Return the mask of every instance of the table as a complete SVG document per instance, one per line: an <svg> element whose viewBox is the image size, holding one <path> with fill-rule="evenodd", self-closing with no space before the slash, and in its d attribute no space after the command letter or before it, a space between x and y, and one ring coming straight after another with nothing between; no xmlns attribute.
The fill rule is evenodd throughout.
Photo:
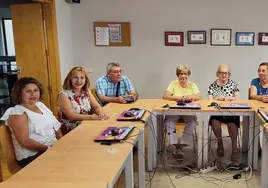
<svg viewBox="0 0 268 188"><path fill-rule="evenodd" d="M165 115L193 115L197 116L198 126L198 135L202 135L203 133L203 121L202 117L201 110L177 109L175 109L163 108L163 106L167 104L171 106L177 105L176 104L176 102L162 99L157 102L157 103L153 109L154 116L151 117L153 122L153 124L152 122L153 127L148 133L148 170L151 171L157 166L157 157L158 151L162 150L158 144L158 142L161 143L161 137L158 135L162 135L163 125L163 120ZM202 136L198 136L198 153L199 155L202 151ZM198 166L202 166L202 158L201 156L198 160ZM198 104L201 101L197 101Z"/></svg>
<svg viewBox="0 0 268 188"><path fill-rule="evenodd" d="M266 123L264 127L263 134L263 138L262 142L263 142L262 152L262 156L261 173L261 188L267 188L268 186L268 181L267 177L268 171L268 139L267 141L268 137L268 124Z"/></svg>
<svg viewBox="0 0 268 188"><path fill-rule="evenodd" d="M267 177L268 171L268 135L268 124L264 118L263 118L258 112L257 117L262 124L263 126L263 136L262 140L259 141L262 142L262 152L261 169L261 176L260 178L261 188L267 188L268 186L268 181ZM262 104L260 104L258 109L268 112L268 107L267 103L265 106L262 102Z"/></svg>
<svg viewBox="0 0 268 188"><path fill-rule="evenodd" d="M104 107L105 112L112 116L109 121L116 121L116 118L125 110L132 108L136 108L145 109L151 112L154 107L158 103L159 99L140 99L135 102L136 103L123 104L119 105L115 103L110 103ZM152 128L155 124L154 120L154 116L149 113L147 113L143 116L143 120L146 120L146 124L148 128L148 169L150 172L150 166L149 159L152 158L153 154L152 149L150 146L152 146L155 137L152 136ZM145 154L144 149L138 151L138 157L139 169L144 169L144 161L143 163L144 155L142 154ZM141 182L140 180L145 181L145 173L143 176L143 172L139 172L139 183ZM134 125L140 122L133 122L133 126ZM121 122L119 123L123 124L126 122Z"/></svg>
<svg viewBox="0 0 268 188"><path fill-rule="evenodd" d="M25 187L29 188L34 187L113 187L121 174L124 169L125 171L125 187L134 187L133 168L133 155L132 150L134 145L137 143L139 154L138 161L139 159L139 187L145 187L145 171L144 148L144 123L140 122L117 122L116 117L124 110L131 108L143 106L145 108L151 110L157 102L157 99L144 100L140 99L133 104L108 104L104 109L107 114L116 113L118 115L112 116L109 120L103 121L83 121L78 127L62 138L50 149L27 166L14 175L0 186L7 187L12 187L18 185L18 187ZM102 145L93 141L96 136L109 126L134 126L138 128L133 130L129 136L133 136L128 142L120 143L110 146ZM143 118L145 120L151 115L147 112ZM106 152L112 148L117 152L114 153Z"/></svg>
<svg viewBox="0 0 268 188"><path fill-rule="evenodd" d="M201 105L201 110L175 109L163 108L164 104L176 105L176 101L170 101L161 99L163 100L159 100L153 110L155 116L176 115L196 115L198 123L198 156L201 155L198 159L198 168L208 162L208 142L209 138L208 133L208 125L209 117L213 115L238 116L243 116L243 124L244 122L243 131L243 141L243 150L249 149L248 156L248 164L252 165L253 169L257 169L258 161L258 154L257 150L258 146L258 142L255 138L259 131L258 121L255 117L256 109L260 104L260 101L252 101L244 100L232 101L235 103L250 103L253 109L249 109L223 110L224 109L219 110L213 107L207 107L213 101L205 100L195 101ZM155 137L158 136L161 129L159 118L153 117L154 127L152 132L148 131L148 153L151 155L148 155L148 162L149 170L156 168L157 162L157 151L161 151L158 145ZM253 141L253 143L250 142Z"/></svg>
<svg viewBox="0 0 268 188"><path fill-rule="evenodd" d="M126 187L134 187L133 178L133 160L132 151L133 145L128 143L120 143L116 145L108 146L101 146L100 144L93 141L96 136L106 128L108 127L106 123L102 122L84 121L80 126L69 133L60 140L50 149L30 164L18 172L5 182L7 185L19 182L23 185L25 184L29 187L50 186L50 185L55 185L51 187L63 187L67 183L75 187L81 183L88 187L94 187L95 184L104 184L110 187L113 187L122 171L125 169L126 175ZM143 138L143 132L139 136L137 128L130 134L138 136L131 137L135 140L139 137ZM113 153L108 153L107 150L111 148L116 148L117 152ZM141 129L143 129L143 125L135 125Z"/></svg>
<svg viewBox="0 0 268 188"><path fill-rule="evenodd" d="M209 100L203 100L202 103L202 110L204 130L203 135L204 142L203 145L204 146L203 150L203 163L207 163L208 161L208 137L209 139L208 132L209 124L208 126L209 117L212 116L218 116L216 115L223 116L221 115L228 116L243 116L243 137L242 148L243 152L248 150L248 164L252 166L253 169L257 169L258 161L257 157L254 154L258 152L257 147L258 142L256 138L255 140L259 128L257 120L255 117L255 112L254 107L250 109L219 109L212 107L208 107L208 105L212 102ZM248 103L252 106L255 106L255 101L242 100L238 100L236 101L232 101L227 103ZM222 105L226 103L227 102L216 102L221 105Z"/></svg>

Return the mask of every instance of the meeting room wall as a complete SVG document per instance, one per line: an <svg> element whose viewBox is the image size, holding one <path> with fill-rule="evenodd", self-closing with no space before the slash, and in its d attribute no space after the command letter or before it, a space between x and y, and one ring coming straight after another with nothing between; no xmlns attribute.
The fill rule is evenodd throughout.
<svg viewBox="0 0 268 188"><path fill-rule="evenodd" d="M129 77L142 98L158 98L162 96L170 81L176 79L175 70L178 65L185 64L191 68L192 72L190 79L197 83L203 97L206 98L207 88L216 78L215 73L219 64L226 64L230 66L232 71L232 79L238 83L241 91L242 99L247 99L247 93L251 79L257 76L257 66L262 62L268 60L268 47L257 45L257 36L258 32L268 32L267 13L268 1L262 0L251 1L251 0L222 1L216 0L204 0L200 1L194 0L134 0L136 1L128 0L87 0L77 4L70 5L70 19L67 28L59 28L66 33L70 26L71 37L67 44L72 44L72 54L74 64L82 66L88 69L92 68L93 72L89 74L93 88L97 78L105 74L105 66L110 62L115 61L120 63L124 71L123 74ZM131 47L99 47L95 46L94 37L93 22L104 21L110 21L131 22ZM232 29L232 46L210 46L210 28L223 28ZM164 41L164 31L180 31L184 32L184 46L180 47L165 46ZM207 30L207 44L187 44L187 30ZM255 46L235 46L235 32L255 32ZM64 67L66 62L62 60L62 55L71 52L61 49L61 66ZM63 77L68 73L66 69L62 71ZM66 48L64 44L60 44L60 48Z"/></svg>
<svg viewBox="0 0 268 188"><path fill-rule="evenodd" d="M58 38L60 62L61 66L60 65L61 73L61 80L63 84L63 82L66 75L73 66L74 68L73 50L72 38L71 29L71 4L66 3L65 0L57 0L55 1L56 11L56 18L57 26Z"/></svg>

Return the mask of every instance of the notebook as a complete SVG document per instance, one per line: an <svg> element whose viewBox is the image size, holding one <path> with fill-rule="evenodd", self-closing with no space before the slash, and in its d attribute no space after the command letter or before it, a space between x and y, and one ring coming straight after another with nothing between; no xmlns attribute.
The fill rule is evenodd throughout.
<svg viewBox="0 0 268 188"><path fill-rule="evenodd" d="M223 109L251 109L251 105L250 107L248 103L228 103L226 104L220 105L220 108Z"/></svg>
<svg viewBox="0 0 268 188"><path fill-rule="evenodd" d="M132 109L124 111L119 115L119 118L118 116L117 121L140 121L145 113L145 110L140 109L136 110L130 110ZM126 117L126 114L130 114L129 113L134 115L131 117Z"/></svg>
<svg viewBox="0 0 268 188"><path fill-rule="evenodd" d="M267 112L259 110L260 111L258 111L266 122L268 122L268 116Z"/></svg>
<svg viewBox="0 0 268 188"><path fill-rule="evenodd" d="M127 138L127 137L130 133L135 127L133 126L126 126L124 127L109 127L107 128L94 139L95 142L119 142ZM114 129L117 128L119 129L119 134L116 136L112 136L112 133L111 133L113 129Z"/></svg>
<svg viewBox="0 0 268 188"><path fill-rule="evenodd" d="M170 109L201 109L200 103L186 103L182 105L179 105L169 106Z"/></svg>

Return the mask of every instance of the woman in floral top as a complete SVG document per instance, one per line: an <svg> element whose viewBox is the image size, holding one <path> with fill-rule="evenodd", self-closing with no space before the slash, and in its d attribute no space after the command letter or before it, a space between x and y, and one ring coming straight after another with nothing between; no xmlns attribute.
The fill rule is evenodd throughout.
<svg viewBox="0 0 268 188"><path fill-rule="evenodd" d="M100 120L109 118L103 111L102 107L98 103L94 97L89 89L90 82L85 69L81 67L74 67L68 74L64 81L63 87L63 91L61 91L58 97L57 102L59 109L58 117L61 124L61 129L63 134L66 134L79 125L81 121L86 120ZM94 114L88 115L92 107Z"/></svg>

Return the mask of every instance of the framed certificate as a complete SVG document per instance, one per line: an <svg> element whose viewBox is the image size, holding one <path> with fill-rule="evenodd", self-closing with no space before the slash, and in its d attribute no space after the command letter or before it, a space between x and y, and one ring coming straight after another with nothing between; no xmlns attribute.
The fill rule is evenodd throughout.
<svg viewBox="0 0 268 188"><path fill-rule="evenodd" d="M165 32L165 46L183 46L184 44L184 39L183 41L184 37L183 32L176 32L169 31Z"/></svg>
<svg viewBox="0 0 268 188"><path fill-rule="evenodd" d="M230 46L231 44L231 29L211 29L211 45L214 46Z"/></svg>
<svg viewBox="0 0 268 188"><path fill-rule="evenodd" d="M254 42L255 34L254 32L236 32L236 45L239 46L254 46Z"/></svg>
<svg viewBox="0 0 268 188"><path fill-rule="evenodd" d="M268 33L260 32L258 38L258 44L261 45L268 45Z"/></svg>
<svg viewBox="0 0 268 188"><path fill-rule="evenodd" d="M188 44L206 44L206 31L189 31L187 32Z"/></svg>

